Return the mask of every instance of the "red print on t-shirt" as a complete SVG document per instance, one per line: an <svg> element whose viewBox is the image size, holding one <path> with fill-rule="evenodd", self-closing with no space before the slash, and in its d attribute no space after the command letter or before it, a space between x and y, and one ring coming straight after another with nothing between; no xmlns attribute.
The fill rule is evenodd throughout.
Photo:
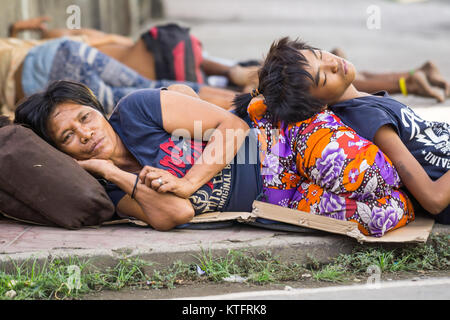
<svg viewBox="0 0 450 320"><path fill-rule="evenodd" d="M185 151L190 151L190 154L185 155L187 156L183 159L184 156L183 149L176 145L170 137L168 141L160 145L161 150L168 154L160 160L160 164L168 171L174 175L182 177L186 174L186 164L190 164L191 167L194 163L200 156L203 150L206 145L206 142L201 142L193 140L190 141L190 149Z"/></svg>

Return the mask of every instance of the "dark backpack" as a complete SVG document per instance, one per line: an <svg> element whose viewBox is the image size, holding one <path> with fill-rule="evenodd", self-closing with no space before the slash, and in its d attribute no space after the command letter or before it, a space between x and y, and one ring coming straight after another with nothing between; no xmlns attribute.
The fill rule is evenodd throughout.
<svg viewBox="0 0 450 320"><path fill-rule="evenodd" d="M202 53L202 46L199 40L195 37L190 35L189 28L183 28L176 24L168 24L161 26L157 26L144 33L141 37L146 45L147 50L154 56L155 64L155 71L157 80L162 80L187 81L204 84L204 78L200 66L203 60Z"/></svg>

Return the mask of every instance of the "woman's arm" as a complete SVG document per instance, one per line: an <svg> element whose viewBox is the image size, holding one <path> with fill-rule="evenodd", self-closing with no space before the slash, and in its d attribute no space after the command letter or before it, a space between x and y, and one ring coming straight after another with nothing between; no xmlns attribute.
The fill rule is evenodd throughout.
<svg viewBox="0 0 450 320"><path fill-rule="evenodd" d="M164 129L170 134L179 134L186 138L193 138L198 140L209 141L202 154L183 178L179 179L181 183L176 183L177 179L171 179L170 184L167 180L168 176L161 170L151 168L141 173L142 180L147 186L151 186L159 192L172 192L182 197L186 198L210 180L228 164L234 158L248 133L249 128L246 122L231 113L200 99L173 91L161 91L161 105L163 124ZM160 177L164 179L165 184L161 186L152 182Z"/></svg>
<svg viewBox="0 0 450 320"><path fill-rule="evenodd" d="M92 159L84 161L77 161L81 166L90 172L102 177L118 186L122 190L128 194L121 199L116 208L119 212L125 215L134 217L145 222L157 230L162 231L166 231L171 229L178 225L189 222L194 216L194 210L189 200L181 198L169 193L165 194L159 193L155 191L143 184L137 184L133 200L131 197L136 180L136 175L122 170L115 166L112 162L105 160Z"/></svg>
<svg viewBox="0 0 450 320"><path fill-rule="evenodd" d="M138 183L136 189L133 200L130 196L132 192L136 178L136 175L117 169L109 172L105 178L112 182L128 194L118 203L117 209L120 213L134 217L147 223L157 230L162 231L166 231L172 229L176 226L189 222L194 216L194 210L189 200L181 198L173 194L167 193L159 193L155 191L143 184Z"/></svg>
<svg viewBox="0 0 450 320"><path fill-rule="evenodd" d="M397 170L404 185L421 205L424 209L433 214L438 214L450 204L450 171L444 174L442 177L435 181L432 180L420 164L409 151L403 143L393 128L389 125L385 125L380 128L375 135L374 142L390 159Z"/></svg>

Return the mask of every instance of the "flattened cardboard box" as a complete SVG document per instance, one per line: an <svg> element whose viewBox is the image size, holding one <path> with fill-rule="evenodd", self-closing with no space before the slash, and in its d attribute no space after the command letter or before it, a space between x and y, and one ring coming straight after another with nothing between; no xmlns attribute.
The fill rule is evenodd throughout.
<svg viewBox="0 0 450 320"><path fill-rule="evenodd" d="M347 236L355 239L359 242L374 243L404 243L409 242L422 243L426 242L433 227L434 223L434 219L420 216L406 226L393 231L389 231L383 236L378 238L374 237L366 236L359 231L357 224L353 222L337 220L329 217L315 215L300 211L258 201L253 201L253 212L213 212L200 215L195 217L189 223L195 223L220 222L234 220L243 223L253 222L258 218L262 218L299 226L303 227ZM137 220L124 219L105 223L105 225L124 223L132 223L142 226L147 226L147 224Z"/></svg>

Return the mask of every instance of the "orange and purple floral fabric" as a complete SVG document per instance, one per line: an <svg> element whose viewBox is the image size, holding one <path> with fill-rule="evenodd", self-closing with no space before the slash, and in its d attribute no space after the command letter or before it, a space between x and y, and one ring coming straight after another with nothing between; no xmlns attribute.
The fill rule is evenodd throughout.
<svg viewBox="0 0 450 320"><path fill-rule="evenodd" d="M356 222L363 234L379 237L389 231L405 225L415 219L412 203L400 189L401 183L400 179L390 160L372 143L357 135L355 131L343 124L338 117L328 110L322 112L307 120L293 124L287 125L283 122L273 124L262 99L254 101L248 106L248 112L254 127L257 130L265 197L261 200L274 204L336 219Z"/></svg>

